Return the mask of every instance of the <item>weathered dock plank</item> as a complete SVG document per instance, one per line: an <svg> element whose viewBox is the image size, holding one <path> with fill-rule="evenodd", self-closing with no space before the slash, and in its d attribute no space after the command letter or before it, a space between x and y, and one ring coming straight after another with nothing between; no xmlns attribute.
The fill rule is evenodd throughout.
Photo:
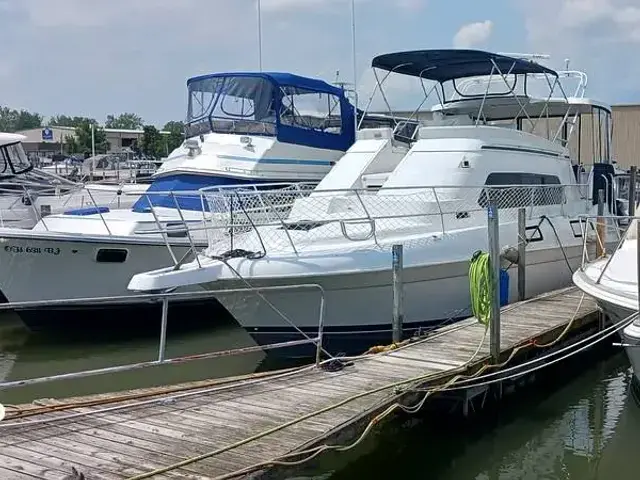
<svg viewBox="0 0 640 480"><path fill-rule="evenodd" d="M46 405L22 406L25 417L14 415L0 423L0 478L60 480L71 473L72 466L84 473L87 479L124 479L144 477L152 471L172 467L152 477L205 479L223 477L245 469L265 473L257 466L284 456L339 439L349 442L360 435L362 425L399 400L406 401L416 397L416 392L403 388L413 384L431 388L451 380L456 375L474 373L489 361L489 336L484 326L472 319L443 327L426 338L379 354L362 356L337 371L309 368L229 381L197 382L179 387L161 387L123 393L45 401ZM534 343L544 344L556 340L562 331L567 334L597 322L597 309L593 300L584 297L573 288L569 288L503 308L501 337L503 361L516 346L524 351L537 348ZM179 467L175 464L200 456L204 458ZM51 406L64 409L48 412Z"/></svg>

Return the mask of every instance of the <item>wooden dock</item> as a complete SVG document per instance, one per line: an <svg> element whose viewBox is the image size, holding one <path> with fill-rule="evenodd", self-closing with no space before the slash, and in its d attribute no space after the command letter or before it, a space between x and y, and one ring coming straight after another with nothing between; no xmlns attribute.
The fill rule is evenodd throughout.
<svg viewBox="0 0 640 480"><path fill-rule="evenodd" d="M237 478L251 473L255 477L274 477L288 472L286 463L322 451L322 445L344 445L358 439L371 420L397 403L412 407L425 395L420 390L450 383L459 374L470 375L489 364L489 340L484 327L473 318L441 329L426 338L397 349L362 357L335 371L313 367L272 373L257 378L210 382L88 397L46 401L47 406L58 406L56 412L39 404L21 407L22 416L11 416L0 423L0 479L68 479L74 466L87 480L104 479L177 478L214 479ZM513 366L535 350L541 351L549 347L539 347L564 337L555 346L568 342L580 332L598 325L599 315L594 301L574 288L568 288L503 308L501 333L502 361L509 359L508 366ZM273 464L275 460L284 458L285 462ZM304 455L289 455L306 451Z"/></svg>

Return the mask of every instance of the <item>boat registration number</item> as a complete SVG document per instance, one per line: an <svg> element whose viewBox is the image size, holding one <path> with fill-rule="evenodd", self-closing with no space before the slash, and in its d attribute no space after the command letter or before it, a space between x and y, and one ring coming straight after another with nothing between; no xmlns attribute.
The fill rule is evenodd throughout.
<svg viewBox="0 0 640 480"><path fill-rule="evenodd" d="M5 251L10 253L25 254L37 254L60 255L60 248L46 247L37 247L25 246L27 247L12 245L6 245L4 248Z"/></svg>

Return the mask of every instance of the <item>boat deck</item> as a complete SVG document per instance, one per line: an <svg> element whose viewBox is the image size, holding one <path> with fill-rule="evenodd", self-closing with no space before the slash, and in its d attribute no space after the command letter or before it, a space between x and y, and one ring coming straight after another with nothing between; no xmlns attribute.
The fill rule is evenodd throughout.
<svg viewBox="0 0 640 480"><path fill-rule="evenodd" d="M357 440L371 420L399 403L406 407L416 405L425 395L422 391L453 382L459 375L473 375L490 363L489 335L484 326L472 318L438 330L427 338L391 351L361 357L339 369L308 367L265 374L250 378L240 378L51 401L21 407L19 417L12 409L0 426L0 479L80 479L69 476L74 466L87 480L106 479L176 478L215 479L237 478L247 474L272 477L289 472L287 463L321 452L323 445L344 445ZM599 317L595 302L572 287L502 308L501 360L511 367L534 350L543 350L542 345L570 341L581 331L598 325Z"/></svg>

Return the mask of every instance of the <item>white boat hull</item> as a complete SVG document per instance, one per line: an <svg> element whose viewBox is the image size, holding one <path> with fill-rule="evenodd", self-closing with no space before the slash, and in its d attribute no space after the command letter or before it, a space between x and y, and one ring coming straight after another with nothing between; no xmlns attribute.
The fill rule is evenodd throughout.
<svg viewBox="0 0 640 480"><path fill-rule="evenodd" d="M127 283L133 275L152 266L169 266L174 263L164 242L150 239L143 243L121 238L103 236L100 240L74 238L60 234L37 234L33 232L16 232L9 229L0 229L0 291L8 302L20 302L82 298L100 298L124 296L135 297L135 292L127 291ZM95 317L87 312L104 313L110 323L121 314L115 311L127 311L148 303L129 298L113 302L106 308L97 301L74 306L42 307L19 310L19 315L31 328L38 329L58 324L87 323ZM96 258L97 252L102 249L127 250L126 262L121 263L97 263ZM173 245L174 254L179 258L188 251L188 245ZM188 286L175 291L201 293L203 288L197 286ZM159 308L156 302L154 309L159 314L147 319L136 319L160 323ZM188 295L179 301L183 305L192 301ZM207 304L201 300L195 304Z"/></svg>
<svg viewBox="0 0 640 480"><path fill-rule="evenodd" d="M363 349L377 343L389 344L392 336L393 297L391 268L377 271L290 278L252 279L251 284L255 286L318 284L323 288L325 301L324 332L327 349L333 353ZM469 260L432 264L405 268L403 272L404 312L404 333L408 335L420 330L471 316L468 272ZM319 290L296 290L263 291L262 295L293 323L294 327L256 294L217 294L216 298L253 337L257 343L265 345L282 341L300 339L298 328L310 336L317 335L320 311ZM564 249L572 269L569 268L560 248L528 251L526 271L526 293L528 297L570 285L572 273L580 264L582 247L576 245ZM240 281L217 281L203 284L205 288L212 290L243 287ZM517 301L517 270L514 266L509 272L509 302Z"/></svg>
<svg viewBox="0 0 640 480"><path fill-rule="evenodd" d="M633 369L636 382L640 385L640 323L634 322L620 331L620 337L621 341L625 346L625 351ZM637 312L628 308L604 301L598 300L598 304L611 321L615 323L622 321Z"/></svg>

